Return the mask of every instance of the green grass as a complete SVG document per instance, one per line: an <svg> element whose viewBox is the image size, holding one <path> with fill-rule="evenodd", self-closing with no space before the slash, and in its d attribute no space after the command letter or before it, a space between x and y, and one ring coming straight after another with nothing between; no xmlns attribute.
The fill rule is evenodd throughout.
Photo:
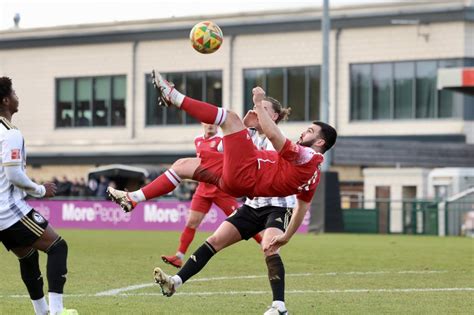
<svg viewBox="0 0 474 315"><path fill-rule="evenodd" d="M286 301L290 314L472 314L474 310L474 291L417 291L401 292L394 289L474 288L474 240L465 238L425 237L421 236L325 234L321 235L298 235L281 251L287 273L286 284L287 290ZM60 232L69 244L69 271L65 301L66 306L78 309L80 314L238 314L262 314L271 302L271 293L266 274L266 267L261 253L253 240L237 244L216 255L195 279L227 276L233 279L187 282L171 299L161 296L157 285L124 292L128 295L94 296L98 292L152 282L152 271L155 266L163 266L159 255L174 253L180 235L176 232L97 231L65 230ZM32 314L32 307L20 278L18 263L14 256L3 249L0 253L0 314ZM190 251L199 246L208 234L198 233ZM41 254L41 266L45 275L45 255ZM247 275L262 276L248 279L238 277ZM176 269L165 265L165 270L173 273ZM346 291L368 289L364 292ZM417 273L402 273L410 270Z"/></svg>

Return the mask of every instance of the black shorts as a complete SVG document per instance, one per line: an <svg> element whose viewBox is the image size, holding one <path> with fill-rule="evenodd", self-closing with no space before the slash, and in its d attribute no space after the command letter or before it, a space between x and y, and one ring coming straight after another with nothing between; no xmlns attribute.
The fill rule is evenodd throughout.
<svg viewBox="0 0 474 315"><path fill-rule="evenodd" d="M292 208L269 206L256 209L253 208L244 204L240 207L231 215L225 220L234 225L237 229L243 239L247 240L263 230L272 227L285 231L290 220L292 212Z"/></svg>
<svg viewBox="0 0 474 315"><path fill-rule="evenodd" d="M39 239L48 225L48 221L40 214L33 209L29 213L7 229L0 231L0 240L8 251L14 248L31 246L37 239Z"/></svg>

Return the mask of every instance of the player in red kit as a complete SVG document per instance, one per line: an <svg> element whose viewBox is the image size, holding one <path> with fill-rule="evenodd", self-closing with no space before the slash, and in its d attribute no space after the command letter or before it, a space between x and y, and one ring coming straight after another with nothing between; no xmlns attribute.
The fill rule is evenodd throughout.
<svg viewBox="0 0 474 315"><path fill-rule="evenodd" d="M224 153L214 152L203 152L199 158L190 158L177 160L168 171L157 179L153 189L143 189L130 193L109 189L110 197L125 210L132 210L135 202L140 201L144 198L161 196L173 190L182 178L190 178L216 185L224 191L234 196L281 197L297 193L297 203L283 232L275 235L267 242L262 243L263 250L267 253L277 252L279 248L287 243L301 224L309 207L319 180L319 171L323 158L323 154L333 146L337 137L337 131L328 124L316 121L309 125L296 143L290 141L281 132L267 110L271 105L264 92L259 86L253 89L254 115L266 136L272 144L275 151L259 151L254 145L242 120L233 112L184 96L158 74L154 80L159 93L159 103L165 106L176 106L202 122L220 125L224 133ZM159 268L155 268L155 280L160 286L164 295L171 296L182 284L201 270L215 253L265 228L254 223L259 221L259 214L253 213L238 216L239 212L226 220L189 259L177 275L169 276ZM271 214L261 212L261 215L271 219ZM269 269L269 275L279 276ZM276 265L271 268L280 268Z"/></svg>
<svg viewBox="0 0 474 315"><path fill-rule="evenodd" d="M187 250L194 238L196 230L214 203L228 216L234 212L237 208L238 204L235 198L225 193L213 185L204 182L200 182L193 196L187 219L185 228L181 234L179 246L175 255L162 255L161 257L164 262L181 269L184 256ZM198 158L203 151L218 152L218 148L223 138L217 133L218 127L215 125L205 124L203 122L204 134L195 138L194 142ZM257 233L254 237L259 244L262 238Z"/></svg>

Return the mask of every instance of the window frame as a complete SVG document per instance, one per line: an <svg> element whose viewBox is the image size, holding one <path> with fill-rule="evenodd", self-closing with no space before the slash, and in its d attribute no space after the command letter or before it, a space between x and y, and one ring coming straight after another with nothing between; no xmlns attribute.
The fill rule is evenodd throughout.
<svg viewBox="0 0 474 315"><path fill-rule="evenodd" d="M457 58L427 59L395 60L388 61L370 62L363 62L349 63L348 90L349 90L348 97L349 119L349 123L368 122L395 121L408 121L431 120L443 120L464 119L464 113L462 109L459 114L454 106L452 108L452 112L450 117L440 117L440 91L436 89L434 93L434 100L433 117L417 117L417 62L436 62L436 71L442 67L440 64L451 61L460 63L460 67L464 67L470 62L474 62L474 58L468 57L458 57ZM374 107L373 98L373 79L374 81L373 71L374 65L383 64L391 64L391 83L390 118L374 119L373 114ZM397 118L395 114L395 87L396 83L395 70L395 65L402 63L413 63L414 70L412 80L413 82L411 118ZM369 114L367 119L354 118L353 98L352 77L353 71L351 67L364 65L369 66L370 83L369 86ZM453 98L453 104L454 105L463 107L466 98L462 95L458 105ZM437 77L434 78L436 83Z"/></svg>
<svg viewBox="0 0 474 315"><path fill-rule="evenodd" d="M262 89L266 90L268 85L268 76L271 70L281 69L283 73L283 99L279 100L283 106L294 107L288 103L289 99L289 69L303 69L305 78L304 87L304 120L291 120L291 116L290 114L288 123L297 123L315 120L320 118L313 119L311 116L312 112L310 108L311 106L311 88L310 90L311 82L311 68L315 67L316 73L320 73L316 80L321 80L321 65L317 64L310 64L308 65L292 65L268 67L262 67L242 68L242 85L243 105L242 109L243 111L242 115L244 116L250 108L248 106L247 98L246 83L247 78L246 75L246 71L263 71L264 73ZM317 117L321 116L319 110L316 116ZM320 108L320 98L318 101L318 108ZM319 90L319 95L321 95L321 91ZM317 87L320 89L320 85Z"/></svg>
<svg viewBox="0 0 474 315"><path fill-rule="evenodd" d="M162 107L158 109L162 112L161 122L153 123L149 123L153 120L149 116L149 107L153 106L153 104L149 104L149 101L152 101L152 95L148 95L154 90L151 83L151 73L144 73L145 99L145 125L144 123L145 128L150 128L166 126L195 126L199 124L199 122L188 122L189 119L184 111L180 111L179 116L182 122L183 123L168 123L168 107ZM166 79L169 75L181 75L185 91L179 91L186 95L187 85L187 74L202 74L201 80L202 84L201 88L202 98L201 100L206 102L208 97L207 88L208 74L214 72L219 73L220 77L221 91L221 104L212 104L221 107L223 100L223 95L222 91L224 84L224 77L222 69L211 69L207 70L185 71L176 71L164 72L160 74ZM158 106L155 101L154 106Z"/></svg>
<svg viewBox="0 0 474 315"><path fill-rule="evenodd" d="M127 123L126 119L127 113L127 74L114 74L112 75L82 76L64 77L55 77L55 81L54 124L54 129L78 129L101 128L127 128ZM96 96L95 87L96 79L101 79L104 78L108 78L110 82L110 88L108 92L110 102L107 115L107 125L95 126L93 124L95 94ZM77 125L76 118L76 112L78 104L78 81L82 79L90 79L92 83L90 104L91 116L89 125L81 126ZM73 95L72 108L71 110L73 114L71 126L59 126L58 123L59 107L58 109L60 90L60 82L63 80L73 80ZM114 78L118 78L123 76L125 84L124 102L125 110L124 125L112 125L112 103L114 95Z"/></svg>

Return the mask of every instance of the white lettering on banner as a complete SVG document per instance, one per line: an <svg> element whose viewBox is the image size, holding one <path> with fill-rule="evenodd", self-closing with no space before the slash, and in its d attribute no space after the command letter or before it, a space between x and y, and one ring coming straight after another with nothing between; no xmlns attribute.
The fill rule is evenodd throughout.
<svg viewBox="0 0 474 315"><path fill-rule="evenodd" d="M176 208L162 208L157 206L157 204L146 204L144 207L144 222L173 223L177 223L186 218L186 206L184 205L178 204Z"/></svg>
<svg viewBox="0 0 474 315"><path fill-rule="evenodd" d="M99 203L95 203L90 207L76 207L74 203L64 203L62 206L62 217L63 221L68 221L85 222L83 221L92 222L98 220L102 222L111 222L115 224L122 222L129 222L131 219L131 213L124 213L121 209L104 207Z"/></svg>
<svg viewBox="0 0 474 315"><path fill-rule="evenodd" d="M100 204L96 202L93 206L97 214L99 215L102 222L112 222L114 225L121 222L129 222L131 219L131 213L126 213L121 210L122 209L117 209L116 207L110 208L104 207Z"/></svg>
<svg viewBox="0 0 474 315"><path fill-rule="evenodd" d="M62 217L63 221L88 221L90 222L95 220L95 212L93 208L91 207L85 207L83 208L77 207L73 204L75 203L65 203L63 204L62 213Z"/></svg>

